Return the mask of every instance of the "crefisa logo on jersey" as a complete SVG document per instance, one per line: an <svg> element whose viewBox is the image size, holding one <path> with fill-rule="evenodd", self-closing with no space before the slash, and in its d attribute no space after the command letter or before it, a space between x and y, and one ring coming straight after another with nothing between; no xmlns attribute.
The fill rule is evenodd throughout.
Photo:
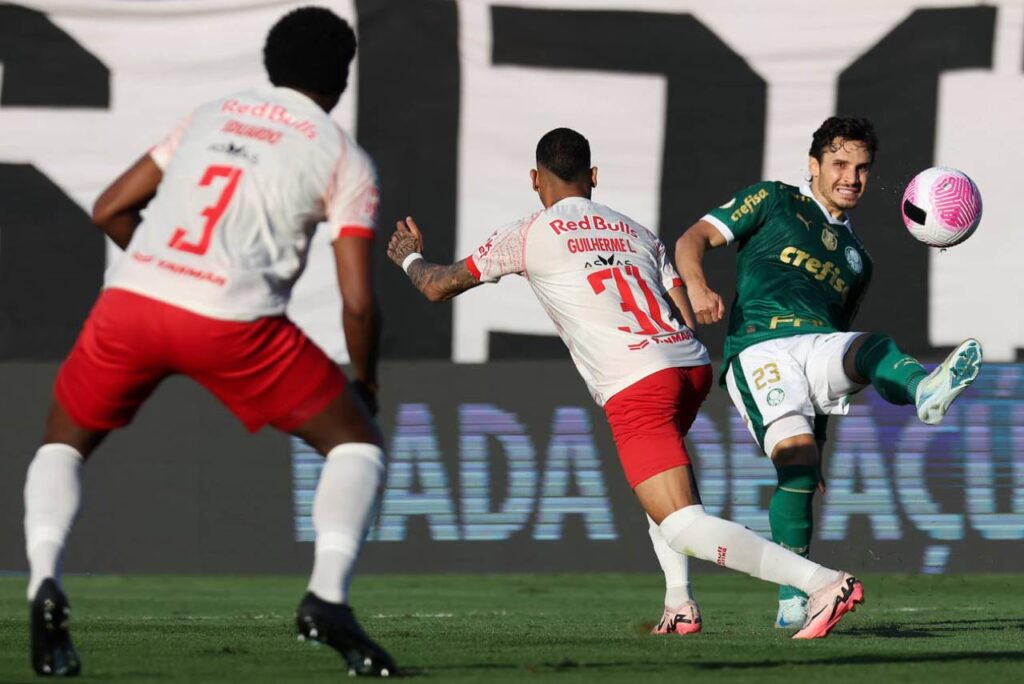
<svg viewBox="0 0 1024 684"><path fill-rule="evenodd" d="M860 255L854 247L847 247L845 250L845 257L850 267L856 274L860 274L863 269L863 263Z"/></svg>

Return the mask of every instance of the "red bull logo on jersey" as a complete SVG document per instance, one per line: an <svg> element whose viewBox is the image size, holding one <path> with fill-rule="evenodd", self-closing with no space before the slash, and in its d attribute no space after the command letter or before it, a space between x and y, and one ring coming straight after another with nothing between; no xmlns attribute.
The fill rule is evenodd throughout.
<svg viewBox="0 0 1024 684"><path fill-rule="evenodd" d="M805 270L814 275L815 280L825 281L845 299L849 291L849 286L845 279L839 266L830 261L823 262L819 259L812 257L810 253L790 245L782 250L779 258L782 263Z"/></svg>
<svg viewBox="0 0 1024 684"><path fill-rule="evenodd" d="M296 117L289 113L286 107L266 102L254 105L245 103L235 99L228 99L223 103L221 111L263 119L269 122L284 125L302 134L309 140L317 139L317 132L315 124L309 120Z"/></svg>
<svg viewBox="0 0 1024 684"><path fill-rule="evenodd" d="M746 196L741 204L730 216L731 221L737 221L743 216L752 213L753 209L768 197L768 191L763 188L756 193Z"/></svg>
<svg viewBox="0 0 1024 684"><path fill-rule="evenodd" d="M558 219L550 221L549 225L557 236L568 231L591 230L617 232L625 234L635 238L639 237L639 233L625 221L619 221L611 224L599 215L584 215L577 221L565 221Z"/></svg>

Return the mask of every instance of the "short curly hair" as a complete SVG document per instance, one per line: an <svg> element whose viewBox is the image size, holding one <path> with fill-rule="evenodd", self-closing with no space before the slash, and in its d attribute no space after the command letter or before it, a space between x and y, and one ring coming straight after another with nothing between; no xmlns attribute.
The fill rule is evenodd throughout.
<svg viewBox="0 0 1024 684"><path fill-rule="evenodd" d="M537 164L549 170L561 179L568 182L576 181L589 172L591 167L589 142L584 136L574 130L567 128L557 128L546 133L537 144L536 153Z"/></svg>
<svg viewBox="0 0 1024 684"><path fill-rule="evenodd" d="M355 54L357 45L355 33L346 21L327 9L318 7L301 7L285 15L269 30L263 50L264 65L272 84L332 96L341 94L346 88L350 63Z"/></svg>
<svg viewBox="0 0 1024 684"><path fill-rule="evenodd" d="M860 117L841 117L833 116L825 120L813 135L809 155L821 162L826 151L837 151L833 145L836 137L846 141L862 142L867 147L873 161L878 148L878 139L872 122L866 118Z"/></svg>

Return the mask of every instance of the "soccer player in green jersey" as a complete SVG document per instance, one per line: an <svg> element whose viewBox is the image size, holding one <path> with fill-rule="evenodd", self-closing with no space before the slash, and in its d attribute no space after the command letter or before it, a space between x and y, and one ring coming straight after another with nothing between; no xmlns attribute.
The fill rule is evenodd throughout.
<svg viewBox="0 0 1024 684"><path fill-rule="evenodd" d="M724 318L724 300L708 285L702 265L705 251L733 243L737 245L737 293L730 312L721 380L753 436L775 467L779 481L768 508L773 541L806 556L812 535L812 502L816 489L825 490L820 468L827 416L848 413L849 396L870 384L891 404L916 404L919 419L928 424L939 423L953 400L979 375L982 357L980 343L966 339L930 375L918 361L902 352L890 337L877 333L849 332L872 273L872 259L853 230L849 215L865 192L878 142L872 123L864 118L829 117L813 135L808 161L809 181L799 187L779 182L761 182L744 189L690 227L676 242L676 262L699 323L711 324ZM806 618L807 597L794 587L780 587L777 628L800 627Z"/></svg>

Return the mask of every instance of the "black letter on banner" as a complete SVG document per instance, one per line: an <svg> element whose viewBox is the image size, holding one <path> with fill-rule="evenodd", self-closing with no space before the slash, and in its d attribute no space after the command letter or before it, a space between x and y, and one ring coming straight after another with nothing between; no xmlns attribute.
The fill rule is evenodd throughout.
<svg viewBox="0 0 1024 684"><path fill-rule="evenodd" d="M34 166L23 164L0 164L0 359L60 359L67 353L102 283L105 260L104 237L92 225L88 214ZM3 66L0 105L10 107L61 108L75 107L105 109L109 107L109 72L107 67L41 13L12 5L0 6L0 60ZM45 131L40 125L40 145L46 144Z"/></svg>
<svg viewBox="0 0 1024 684"><path fill-rule="evenodd" d="M672 254L677 237L709 209L740 188L760 180L763 166L766 84L742 58L692 15L636 12L545 10L493 7L493 63L536 67L665 75L667 81L665 134L660 195L660 234ZM735 292L734 253L710 254L706 266L710 282L729 301ZM511 344L506 334L490 333L490 348L511 351L510 347L519 348L519 356L533 358L551 346L534 342L536 336L520 335ZM705 344L717 352L724 344L725 326L713 326L702 332ZM614 96L593 103L614 112ZM601 159L601 150L595 150L595 159Z"/></svg>
<svg viewBox="0 0 1024 684"><path fill-rule="evenodd" d="M427 0L411 3L394 0L357 0L359 47L358 140L376 161L381 181L380 231L384 239L391 235L395 220L412 214L425 231L429 259L447 263L466 255L455 255L456 225L456 164L460 87L457 5L451 1ZM381 351L387 358L430 357L450 359L452 352L452 307L428 303L413 290L404 274L387 260L383 249L379 249L376 264L380 297L386 318Z"/></svg>
<svg viewBox="0 0 1024 684"><path fill-rule="evenodd" d="M939 78L944 71L972 68L991 68L996 8L978 7L916 10L840 75L837 108L839 114L866 116L876 124L880 142L878 158L872 169L871 189L852 218L875 262L873 281L854 327L859 330L880 330L892 334L906 351L913 354L935 353L928 339L929 291L929 249L912 239L903 226L899 207L904 187L914 174L934 164Z"/></svg>

